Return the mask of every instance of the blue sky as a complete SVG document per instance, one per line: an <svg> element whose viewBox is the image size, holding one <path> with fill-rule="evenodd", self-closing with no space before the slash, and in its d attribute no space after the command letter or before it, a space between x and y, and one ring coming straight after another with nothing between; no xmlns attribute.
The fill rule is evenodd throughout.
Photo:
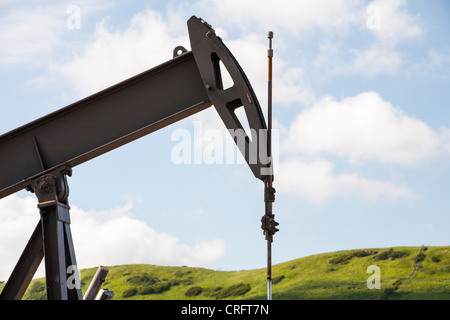
<svg viewBox="0 0 450 320"><path fill-rule="evenodd" d="M273 244L273 263L279 263L308 255L345 249L429 245L449 245L449 201L447 195L450 179L450 33L450 6L447 1L312 1L252 1L113 1L6 1L0 2L0 134L6 132L170 59L174 48L180 44L190 49L186 21L193 15L200 16L212 25L238 60L251 82L264 110L267 104L267 30L274 30L274 126L276 130L279 163L273 184L277 190L274 212L280 225ZM172 138L177 129L191 134L193 148L200 143L208 146L207 135L195 137L195 127L200 125L204 133L224 128L214 109L211 108L77 167L69 180L72 228L79 268L134 263L195 266L225 270L263 268L266 262L266 243L260 227L260 219L264 212L262 183L255 179L246 165L238 162L223 164L175 164L172 153L178 142ZM0 200L1 231L0 236L0 280L7 279L39 218L34 196L22 191Z"/></svg>

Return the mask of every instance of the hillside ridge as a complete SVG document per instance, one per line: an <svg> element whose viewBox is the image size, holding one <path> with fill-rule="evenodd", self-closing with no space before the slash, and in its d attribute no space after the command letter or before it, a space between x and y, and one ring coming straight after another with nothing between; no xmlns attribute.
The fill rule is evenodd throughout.
<svg viewBox="0 0 450 320"><path fill-rule="evenodd" d="M450 300L450 246L420 246L415 247L396 247L346 250L312 255L274 265L272 269L273 279L273 299L294 300L326 299L342 300L346 299L363 300L395 299L402 300L417 299ZM220 271L196 267L159 266L155 265L132 264L128 265L108 266L109 273L102 287L114 290L116 300L209 300L242 299L249 300L266 299L266 268L237 271ZM45 300L45 279L34 279L23 297L29 300ZM81 289L84 294L98 268L80 269Z"/></svg>

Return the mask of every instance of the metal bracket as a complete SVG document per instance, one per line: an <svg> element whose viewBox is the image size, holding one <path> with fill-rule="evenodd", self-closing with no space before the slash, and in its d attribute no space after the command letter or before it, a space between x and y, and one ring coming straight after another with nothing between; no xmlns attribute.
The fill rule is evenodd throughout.
<svg viewBox="0 0 450 320"><path fill-rule="evenodd" d="M40 211L41 219L0 296L0 299L12 299L17 300L21 299L43 258L45 258L46 288L48 300L82 300L81 290L78 280L78 270L70 227L70 217L68 201L69 190L66 177L72 173L70 167L60 167L60 168L31 180L28 190L34 192L38 199L38 207ZM68 278L72 278L72 283L68 283ZM68 271L74 272L73 277Z"/></svg>
<svg viewBox="0 0 450 320"><path fill-rule="evenodd" d="M69 166L64 166L57 169L50 173L45 174L33 180L30 184L28 190L34 192L39 200L40 206L43 206L43 203L51 201L57 201L64 204L68 205L68 201L69 189L66 176L72 176L72 170Z"/></svg>
<svg viewBox="0 0 450 320"><path fill-rule="evenodd" d="M273 214L265 214L261 219L261 223L262 223L261 227L266 240L270 240L270 242L273 242L273 235L280 230L276 228L279 224L279 223L275 221L275 215Z"/></svg>
<svg viewBox="0 0 450 320"><path fill-rule="evenodd" d="M175 58L182 55L183 54L187 53L187 50L182 46L178 46L174 48L173 53L173 58Z"/></svg>

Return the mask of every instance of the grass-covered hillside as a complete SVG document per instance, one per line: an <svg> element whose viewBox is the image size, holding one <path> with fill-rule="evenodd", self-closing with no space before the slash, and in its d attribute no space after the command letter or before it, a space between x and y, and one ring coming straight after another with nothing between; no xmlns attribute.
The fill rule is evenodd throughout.
<svg viewBox="0 0 450 320"><path fill-rule="evenodd" d="M450 247L398 247L392 248L351 250L320 254L294 260L273 266L273 299L291 300L296 299L441 299L450 300ZM109 266L109 273L103 287L114 291L116 300L128 299L135 300L158 299L172 300L191 299L266 299L266 269L239 271L218 271L201 268L181 267L163 267L151 265L122 265L120 266ZM37 279L32 282L25 295L24 299L45 299L45 279ZM96 268L80 270L83 295L97 269ZM379 267L380 288L368 289L368 282L375 284L372 278L377 275L368 267L374 265Z"/></svg>

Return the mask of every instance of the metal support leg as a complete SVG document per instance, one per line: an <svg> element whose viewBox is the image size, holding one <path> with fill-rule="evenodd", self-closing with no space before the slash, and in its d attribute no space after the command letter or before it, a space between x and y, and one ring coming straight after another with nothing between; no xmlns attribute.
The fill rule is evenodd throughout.
<svg viewBox="0 0 450 320"><path fill-rule="evenodd" d="M28 286L43 258L45 258L45 265L47 296L47 300L83 300L79 281L77 265L70 227L70 208L67 201L69 191L65 175L71 175L71 168L63 167L52 172L38 177L27 186L27 190L34 192L39 200L38 207L40 211L41 218L0 296L0 300L21 300Z"/></svg>
<svg viewBox="0 0 450 320"><path fill-rule="evenodd" d="M70 230L70 221L65 220L69 215L69 207L60 203L49 204L47 203L43 205L39 205L41 213L41 219L43 234L46 279L47 293L48 300L63 300L72 299L81 300L81 292L79 287L74 283L67 283L68 276L67 271L69 266L76 269L76 262Z"/></svg>
<svg viewBox="0 0 450 320"><path fill-rule="evenodd" d="M69 224L65 224L65 246L66 262L66 266L72 266L71 271L74 274L68 274L71 272L67 272L68 280L67 286L68 296L68 300L83 300L81 289L81 285L78 272L78 267L76 259L75 254L71 232Z"/></svg>
<svg viewBox="0 0 450 320"><path fill-rule="evenodd" d="M43 250L43 243L41 222L39 222L36 227L20 258L0 295L0 300L21 300L27 288L40 264L43 258L44 253Z"/></svg>
<svg viewBox="0 0 450 320"><path fill-rule="evenodd" d="M65 274L66 272L64 246L64 236L63 223L58 220L58 209L56 205L53 207L48 207L40 208L42 228L44 236L44 252L45 262L46 284L48 300L67 300L67 291L63 289L66 287L66 279Z"/></svg>
<svg viewBox="0 0 450 320"><path fill-rule="evenodd" d="M39 200L38 208L40 209L43 239L46 278L47 296L48 300L65 300L69 299L82 300L82 296L78 281L74 281L74 277L68 274L68 267L75 272L77 277L77 267L70 226L70 208L67 203L68 193L68 188L66 176L71 174L70 169L64 168L49 174L45 175L35 180L33 188ZM72 280L69 284L67 280L70 276Z"/></svg>

